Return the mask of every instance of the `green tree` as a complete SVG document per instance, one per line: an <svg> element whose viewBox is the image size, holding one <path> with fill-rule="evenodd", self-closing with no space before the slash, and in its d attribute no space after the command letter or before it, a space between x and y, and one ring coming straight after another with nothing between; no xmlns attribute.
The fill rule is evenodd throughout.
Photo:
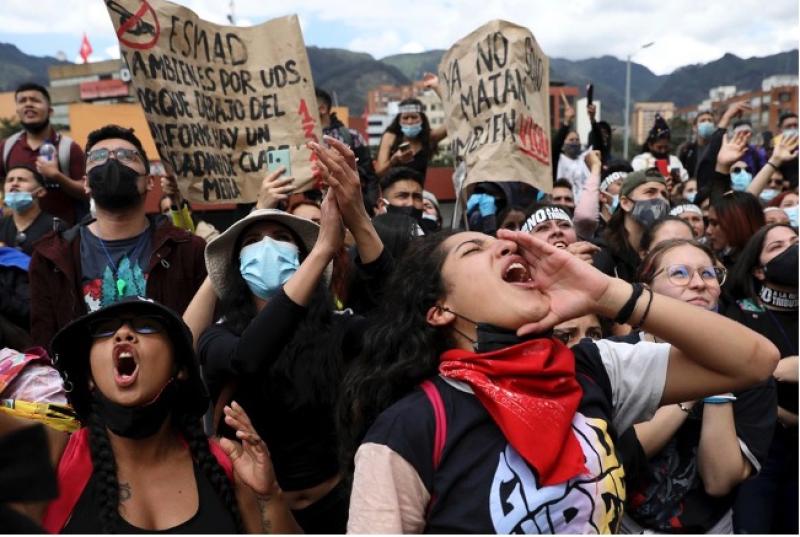
<svg viewBox="0 0 800 537"><path fill-rule="evenodd" d="M4 139L18 131L22 128L20 123L17 118L0 118L0 139Z"/></svg>

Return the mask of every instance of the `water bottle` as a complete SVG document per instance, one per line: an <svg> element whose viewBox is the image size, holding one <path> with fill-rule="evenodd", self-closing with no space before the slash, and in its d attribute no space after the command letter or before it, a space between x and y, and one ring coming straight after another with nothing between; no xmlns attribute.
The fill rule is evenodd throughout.
<svg viewBox="0 0 800 537"><path fill-rule="evenodd" d="M44 142L40 147L38 152L39 156L43 157L46 161L53 161L55 157L56 153L56 147L52 144L48 142Z"/></svg>

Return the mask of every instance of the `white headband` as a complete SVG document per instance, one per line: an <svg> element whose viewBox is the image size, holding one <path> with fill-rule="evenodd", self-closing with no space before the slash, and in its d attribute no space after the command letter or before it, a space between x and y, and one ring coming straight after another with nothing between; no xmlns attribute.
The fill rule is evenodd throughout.
<svg viewBox="0 0 800 537"><path fill-rule="evenodd" d="M559 207L546 207L537 210L528 218L522 228L522 231L530 232L539 224L549 220L568 221L572 226L572 220L567 212L563 209Z"/></svg>
<svg viewBox="0 0 800 537"><path fill-rule="evenodd" d="M684 213L694 213L702 216L702 210L698 206L694 204L686 203L677 206L670 210L669 214L672 216L677 216Z"/></svg>
<svg viewBox="0 0 800 537"><path fill-rule="evenodd" d="M398 109L399 113L422 113L422 107L417 104L407 104L401 105Z"/></svg>
<svg viewBox="0 0 800 537"><path fill-rule="evenodd" d="M623 180L627 177L628 173L619 171L612 173L603 180L600 186L600 191L605 191L610 185Z"/></svg>

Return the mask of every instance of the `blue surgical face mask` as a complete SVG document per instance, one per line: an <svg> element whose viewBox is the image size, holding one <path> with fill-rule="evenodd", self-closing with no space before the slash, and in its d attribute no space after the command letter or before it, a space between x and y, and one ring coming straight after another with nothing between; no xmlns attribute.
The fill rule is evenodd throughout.
<svg viewBox="0 0 800 537"><path fill-rule="evenodd" d="M33 197L31 192L14 191L5 195L4 202L10 209L16 212L26 212L33 204Z"/></svg>
<svg viewBox="0 0 800 537"><path fill-rule="evenodd" d="M752 180L752 174L746 171L742 171L740 172L731 174L731 178L732 186L733 190L740 191L745 191L748 186Z"/></svg>
<svg viewBox="0 0 800 537"><path fill-rule="evenodd" d="M700 137L707 139L717 130L713 122L705 121L698 124L697 128L697 132Z"/></svg>
<svg viewBox="0 0 800 537"><path fill-rule="evenodd" d="M277 241L269 237L264 237L261 241L244 247L240 253L240 272L252 293L261 298L266 300L276 293L281 286L296 272L299 266L299 252L297 246L284 241Z"/></svg>
<svg viewBox="0 0 800 537"><path fill-rule="evenodd" d="M776 189L765 189L759 194L760 199L766 203L768 203L778 195L780 191Z"/></svg>
<svg viewBox="0 0 800 537"><path fill-rule="evenodd" d="M792 207L783 208L784 212L786 213L789 218L791 227L798 228L798 206L796 205Z"/></svg>
<svg viewBox="0 0 800 537"><path fill-rule="evenodd" d="M619 204L619 195L612 195L611 203L608 205L609 212L614 213L616 210Z"/></svg>
<svg viewBox="0 0 800 537"><path fill-rule="evenodd" d="M685 199L690 203L694 203L695 199L697 195L697 191L693 192L684 193Z"/></svg>
<svg viewBox="0 0 800 537"><path fill-rule="evenodd" d="M402 125L401 129L405 137L410 138L415 138L421 133L422 129L422 123L416 123L418 124L406 125Z"/></svg>

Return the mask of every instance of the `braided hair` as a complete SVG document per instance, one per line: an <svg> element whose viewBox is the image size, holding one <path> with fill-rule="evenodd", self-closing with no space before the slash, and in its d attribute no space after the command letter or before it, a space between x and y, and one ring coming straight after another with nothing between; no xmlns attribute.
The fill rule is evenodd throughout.
<svg viewBox="0 0 800 537"><path fill-rule="evenodd" d="M95 408L90 418L89 430L90 436L90 450L94 469L97 479L99 510L99 516L104 533L115 533L117 529L119 498L119 486L116 463L106 427ZM202 470L217 494L234 520L238 533L244 533L244 528L235 495L234 487L217 460L210 450L208 437L204 433L199 420L186 414L173 416L173 422L181 431L189 447L194 461Z"/></svg>

